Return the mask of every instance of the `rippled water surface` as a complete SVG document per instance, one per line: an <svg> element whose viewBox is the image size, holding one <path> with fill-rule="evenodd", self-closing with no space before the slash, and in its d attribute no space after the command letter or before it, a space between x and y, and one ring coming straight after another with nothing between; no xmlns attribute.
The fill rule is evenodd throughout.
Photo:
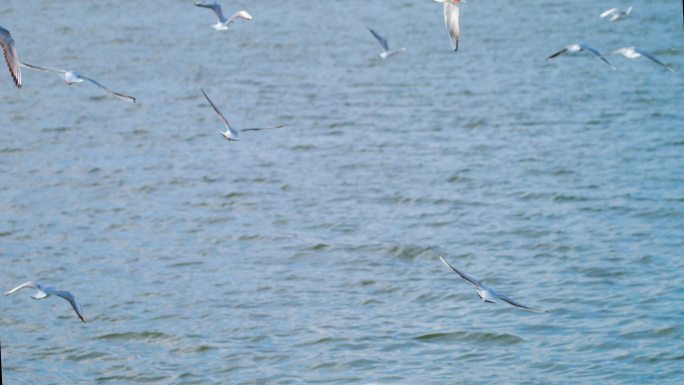
<svg viewBox="0 0 684 385"><path fill-rule="evenodd" d="M628 2L536 0L468 2L461 7L462 49L454 55L444 29L441 6L431 1L223 1L226 13L245 8L255 17L222 34L212 30L213 14L186 1L6 1L0 3L0 24L12 31L21 59L38 65L76 69L139 99L137 104L122 103L87 83L66 87L53 75L23 70L24 88L15 90L5 68L0 68L0 264L0 289L6 290L30 278L71 290L79 297L90 323L81 324L63 300L32 301L28 292L0 299L0 333L5 384L415 384L684 383L684 63L681 6L676 0L636 2L632 18L616 24L597 18L604 9ZM618 71L592 58L563 58L547 63L544 57L578 40L604 51L636 44L680 70L672 74L645 60L611 59ZM524 304L550 310L542 315L480 302L469 285L439 263L438 255ZM236 127L285 123L289 128L243 134L241 142L227 143L216 133L222 126L200 93L203 86ZM408 52L381 63L368 25Z"/></svg>

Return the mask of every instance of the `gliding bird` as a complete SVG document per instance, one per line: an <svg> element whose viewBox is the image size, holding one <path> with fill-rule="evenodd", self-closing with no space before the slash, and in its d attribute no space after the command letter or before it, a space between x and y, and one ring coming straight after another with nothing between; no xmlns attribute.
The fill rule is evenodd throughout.
<svg viewBox="0 0 684 385"><path fill-rule="evenodd" d="M626 47L617 49L607 54L611 56L620 55L628 59L636 59L643 56L672 72L676 72L672 67L662 62L652 55L644 51L640 50L635 47Z"/></svg>
<svg viewBox="0 0 684 385"><path fill-rule="evenodd" d="M70 71L44 68L23 62L21 62L21 66L38 71L55 73L64 81L67 86L69 86L74 83L80 83L84 81L87 81L103 89L109 94L117 99L132 103L136 103L136 99L130 96L118 93L101 84L93 79L82 75L75 71Z"/></svg>
<svg viewBox="0 0 684 385"><path fill-rule="evenodd" d="M238 130L231 127L228 121L225 117L208 96L205 91L201 89L202 92L214 110L218 115L220 119L226 128L225 132L218 130L224 138L229 141L239 141L238 136L239 132L252 131L257 131L267 129L272 129L284 127L287 125L279 125L270 127L258 128L252 128L242 129Z"/></svg>
<svg viewBox="0 0 684 385"><path fill-rule="evenodd" d="M623 11L617 8L613 8L605 11L600 15L600 18L611 17L609 21L615 22L630 16L632 10L632 6L630 6L625 10Z"/></svg>
<svg viewBox="0 0 684 385"><path fill-rule="evenodd" d="M555 58L564 54L571 54L583 52L588 52L600 59L607 64L611 66L611 68L616 69L606 58L599 53L596 49L592 48L585 44L573 44L568 46L553 54L546 58L547 61L551 59Z"/></svg>
<svg viewBox="0 0 684 385"><path fill-rule="evenodd" d="M218 20L217 24L211 25L212 28L218 31L228 30L230 25L235 19L239 18L247 20L253 20L252 16L247 12L243 10L241 10L232 15L229 19L225 18L222 11L221 5L215 2L211 3L205 2L197 2L193 5L200 7L211 9L216 15Z"/></svg>
<svg viewBox="0 0 684 385"><path fill-rule="evenodd" d="M21 88L21 79L20 64L16 50L14 45L14 41L9 31L0 26L0 46L2 49L7 66L17 88Z"/></svg>
<svg viewBox="0 0 684 385"><path fill-rule="evenodd" d="M513 306L535 312L546 312L546 311L534 309L523 305L503 295L498 293L484 285L479 281L472 278L452 266L441 257L439 257L441 261L455 272L462 278L476 287L476 292L483 302L492 303L496 303L497 300L501 300Z"/></svg>
<svg viewBox="0 0 684 385"><path fill-rule="evenodd" d="M383 59L390 57L402 52L406 52L406 48L400 48L396 50L390 51L390 49L387 40L381 36L379 34L369 27L368 28L369 30L374 37L375 37L382 47L384 51L379 54L380 58Z"/></svg>
<svg viewBox="0 0 684 385"><path fill-rule="evenodd" d="M68 301L80 319L85 323L86 319L79 304L72 293L68 291L63 291L50 287L43 287L39 284L30 280L29 282L24 283L11 290L6 292L4 295L10 295L25 288L31 288L36 290L35 294L31 296L34 299L39 300L44 299L52 295L58 296Z"/></svg>
<svg viewBox="0 0 684 385"><path fill-rule="evenodd" d="M440 3L444 3L444 13L445 25L450 37L452 46L453 50L458 52L460 32L459 23L459 10L458 3L463 0L434 0Z"/></svg>

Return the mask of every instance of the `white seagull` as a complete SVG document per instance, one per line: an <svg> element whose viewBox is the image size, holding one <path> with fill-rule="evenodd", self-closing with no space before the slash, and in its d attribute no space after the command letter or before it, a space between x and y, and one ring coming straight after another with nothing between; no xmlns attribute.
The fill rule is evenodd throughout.
<svg viewBox="0 0 684 385"><path fill-rule="evenodd" d="M80 319L85 323L86 319L79 304L72 293L68 291L63 291L50 287L44 287L37 283L32 281L24 283L11 290L6 292L4 295L10 295L24 288L31 288L36 290L35 294L31 296L34 299L39 300L44 299L52 295L58 296L68 301Z"/></svg>
<svg viewBox="0 0 684 385"><path fill-rule="evenodd" d="M247 12L245 10L241 10L232 15L229 19L226 19L222 11L221 5L215 2L211 3L205 2L196 2L195 6L211 9L216 15L218 19L217 23L210 26L218 31L224 31L229 29L229 25L236 19L239 18L247 20L253 20L252 16Z"/></svg>
<svg viewBox="0 0 684 385"><path fill-rule="evenodd" d="M390 50L387 40L381 36L375 31L369 27L368 28L369 30L374 37L375 37L382 47L384 51L379 54L380 58L383 59L390 57L402 52L406 52L406 48L400 48L396 50Z"/></svg>
<svg viewBox="0 0 684 385"><path fill-rule="evenodd" d="M600 15L600 18L610 17L610 21L614 22L623 19L627 17L631 14L633 8L634 7L630 6L625 10L621 10L618 8L612 8L605 11Z"/></svg>
<svg viewBox="0 0 684 385"><path fill-rule="evenodd" d="M444 3L444 16L446 28L449 34L454 51L458 51L459 43L460 30L459 25L459 10L458 3L462 1L465 2L465 0L434 0L439 3Z"/></svg>
<svg viewBox="0 0 684 385"><path fill-rule="evenodd" d="M652 55L644 51L640 50L635 47L626 47L617 49L607 54L607 55L611 56L620 55L628 59L636 59L642 57L642 56L647 58L659 65L663 67L672 72L676 72L674 68L664 63Z"/></svg>
<svg viewBox="0 0 684 385"><path fill-rule="evenodd" d="M267 129L274 129L284 127L287 125L279 125L270 127L256 128L252 128L242 129L238 130L231 127L228 121L225 117L208 96L205 91L201 87L201 90L205 97L207 99L211 106L218 115L220 119L226 128L225 132L219 130L220 134L228 141L239 141L238 136L239 132L252 131L257 131Z"/></svg>
<svg viewBox="0 0 684 385"><path fill-rule="evenodd" d="M49 72L57 74L65 83L68 86L74 83L80 83L84 81L87 81L101 88L114 97L121 100L132 103L136 103L136 99L130 96L118 93L101 84L90 77L84 76L75 71L67 70L50 69L37 66L23 62L21 62L21 66L38 71Z"/></svg>
<svg viewBox="0 0 684 385"><path fill-rule="evenodd" d="M547 61L554 58L564 54L573 54L587 51L607 64L613 69L616 69L608 60L595 49L585 44L581 43L579 44L573 44L568 46L553 54L546 58Z"/></svg>
<svg viewBox="0 0 684 385"><path fill-rule="evenodd" d="M20 62L14 45L14 41L9 31L0 26L0 46L2 49L7 66L17 88L21 88L21 81Z"/></svg>
<svg viewBox="0 0 684 385"><path fill-rule="evenodd" d="M496 303L497 300L501 300L513 306L535 312L546 312L548 311L539 310L525 306L505 296L482 284L481 282L474 279L453 267L440 256L440 260L447 266L457 273L460 277L474 285L477 289L476 292L483 302L492 303Z"/></svg>

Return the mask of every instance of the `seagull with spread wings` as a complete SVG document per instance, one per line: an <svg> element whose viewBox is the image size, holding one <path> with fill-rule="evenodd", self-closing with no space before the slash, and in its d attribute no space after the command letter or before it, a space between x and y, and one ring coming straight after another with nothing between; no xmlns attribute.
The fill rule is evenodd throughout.
<svg viewBox="0 0 684 385"><path fill-rule="evenodd" d="M375 31L369 27L368 28L371 33L376 39L380 44L384 50L379 55L382 60L387 58L406 51L406 48L401 48L394 50L390 50L389 45L386 39L380 35Z"/></svg>
<svg viewBox="0 0 684 385"><path fill-rule="evenodd" d="M132 103L136 102L136 98L113 91L90 77L84 76L75 71L44 68L23 62L20 62L21 66L27 68L38 71L54 73L58 75L65 83L68 86L74 83L80 83L86 81L91 83L103 89L110 95L120 100Z"/></svg>
<svg viewBox="0 0 684 385"><path fill-rule="evenodd" d="M14 82L17 88L21 88L21 81L20 62L15 47L13 38L8 30L0 26L0 46L2 49L7 66Z"/></svg>
<svg viewBox="0 0 684 385"><path fill-rule="evenodd" d="M218 22L210 27L218 31L224 31L229 29L229 25L234 21L239 18L246 20L253 20L252 16L245 10L241 10L232 15L229 19L226 19L222 11L221 5L215 2L211 3L207 2L197 2L193 5L200 7L210 9L217 15Z"/></svg>
<svg viewBox="0 0 684 385"><path fill-rule="evenodd" d="M504 295L501 294L486 286L480 281L474 279L455 268L440 256L440 260L463 279L470 283L476 287L476 292L483 302L490 303L496 303L497 299L503 301L513 306L534 312L547 312L542 310L538 310L521 304Z"/></svg>
<svg viewBox="0 0 684 385"><path fill-rule="evenodd" d="M631 13L633 8L632 6L629 6L626 10L622 10L618 8L612 8L605 11L600 15L600 18L603 18L610 17L609 21L615 22L630 16Z"/></svg>
<svg viewBox="0 0 684 385"><path fill-rule="evenodd" d="M641 50L635 47L626 47L617 49L607 54L607 55L612 56L620 55L628 59L636 59L641 57L645 57L647 58L671 72L676 72L674 68L664 63L649 53Z"/></svg>
<svg viewBox="0 0 684 385"><path fill-rule="evenodd" d="M559 51L553 54L546 58L547 61L562 55L569 55L576 54L584 52L588 52L592 55L600 59L607 64L613 69L616 69L608 60L595 49L583 43L579 43L577 44L573 44L565 47Z"/></svg>
<svg viewBox="0 0 684 385"><path fill-rule="evenodd" d="M68 301L79 318L85 323L86 319L80 306L71 292L67 291L56 290L55 288L49 287L44 287L36 282L30 281L22 284L6 292L4 295L10 295L16 293L16 292L25 288L31 288L36 290L35 294L31 296L34 299L39 300L44 299L52 295L58 296Z"/></svg>
<svg viewBox="0 0 684 385"><path fill-rule="evenodd" d="M269 127L256 128L236 129L230 126L229 122L222 113L208 96L205 91L201 89L202 92L209 103L219 117L219 118L226 128L225 132L219 130L220 134L228 141L238 141L239 132L254 131L258 131L268 129L274 129L284 127L287 125L280 125Z"/></svg>

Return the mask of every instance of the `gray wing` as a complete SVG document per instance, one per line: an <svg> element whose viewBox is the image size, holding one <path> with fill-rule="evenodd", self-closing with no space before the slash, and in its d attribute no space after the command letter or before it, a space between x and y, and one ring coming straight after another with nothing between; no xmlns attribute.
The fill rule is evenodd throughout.
<svg viewBox="0 0 684 385"><path fill-rule="evenodd" d="M208 96L205 91L201 88L201 90L207 100L216 113L219 115L220 119L225 126L230 129L230 125L228 121L225 117Z"/></svg>
<svg viewBox="0 0 684 385"><path fill-rule="evenodd" d="M567 46L559 51L555 53L554 53L546 58L547 61L551 59L555 58L561 55L566 53L568 50Z"/></svg>
<svg viewBox="0 0 684 385"><path fill-rule="evenodd" d="M136 98L122 94L119 93L112 90L91 78L85 76L81 76L83 79L103 89L116 98L125 101L129 102L134 103L136 102Z"/></svg>
<svg viewBox="0 0 684 385"><path fill-rule="evenodd" d="M39 285L33 281L29 281L29 282L22 283L22 284L4 293L4 295L11 295L22 289L26 288L30 288L34 289L39 290Z"/></svg>
<svg viewBox="0 0 684 385"><path fill-rule="evenodd" d="M379 34L369 27L368 28L371 33L377 40L383 48L385 51L389 51L389 48L387 40L381 36Z"/></svg>
<svg viewBox="0 0 684 385"><path fill-rule="evenodd" d="M219 21L219 22L223 23L227 21L226 20L222 12L222 8L221 8L220 4L219 4L215 2L211 3L203 2L197 2L193 5L200 7L211 9L216 15Z"/></svg>
<svg viewBox="0 0 684 385"><path fill-rule="evenodd" d="M240 129L241 132L251 131L255 131L271 129L275 129L285 127L288 125L277 125L275 126L259 128L254 128Z"/></svg>
<svg viewBox="0 0 684 385"><path fill-rule="evenodd" d="M459 25L459 7L452 3L444 3L444 15L446 28L449 34L454 51L458 51L459 43L460 30Z"/></svg>
<svg viewBox="0 0 684 385"><path fill-rule="evenodd" d="M60 297L68 301L71 305L73 309L81 320L85 323L87 322L85 317L79 304L72 293L68 291L63 291L55 290L52 294Z"/></svg>
<svg viewBox="0 0 684 385"><path fill-rule="evenodd" d="M584 44L580 44L580 47L585 50L591 53L600 59L613 68L615 68L608 60L595 49L589 46Z"/></svg>
<svg viewBox="0 0 684 385"><path fill-rule="evenodd" d="M21 81L20 62L14 45L14 41L9 31L1 27L0 28L0 46L2 49L6 63L8 67L10 73L17 88L21 88Z"/></svg>
<svg viewBox="0 0 684 385"><path fill-rule="evenodd" d="M646 52L639 50L634 50L638 53L656 63L664 67L670 71L675 73L674 69L664 63L652 55Z"/></svg>
<svg viewBox="0 0 684 385"><path fill-rule="evenodd" d="M20 65L23 67L38 71L55 73L60 74L64 74L67 72L63 70L53 69L41 67L24 62L20 62Z"/></svg>
<svg viewBox="0 0 684 385"><path fill-rule="evenodd" d="M446 265L459 275L460 277L469 282L475 286L479 288L483 288L480 282L470 277L464 273L455 268L440 256L440 260Z"/></svg>
<svg viewBox="0 0 684 385"><path fill-rule="evenodd" d="M531 311L536 312L545 313L546 311L535 309L521 304L503 295L501 295L497 293L497 297L503 301L508 303L513 306L525 309Z"/></svg>

